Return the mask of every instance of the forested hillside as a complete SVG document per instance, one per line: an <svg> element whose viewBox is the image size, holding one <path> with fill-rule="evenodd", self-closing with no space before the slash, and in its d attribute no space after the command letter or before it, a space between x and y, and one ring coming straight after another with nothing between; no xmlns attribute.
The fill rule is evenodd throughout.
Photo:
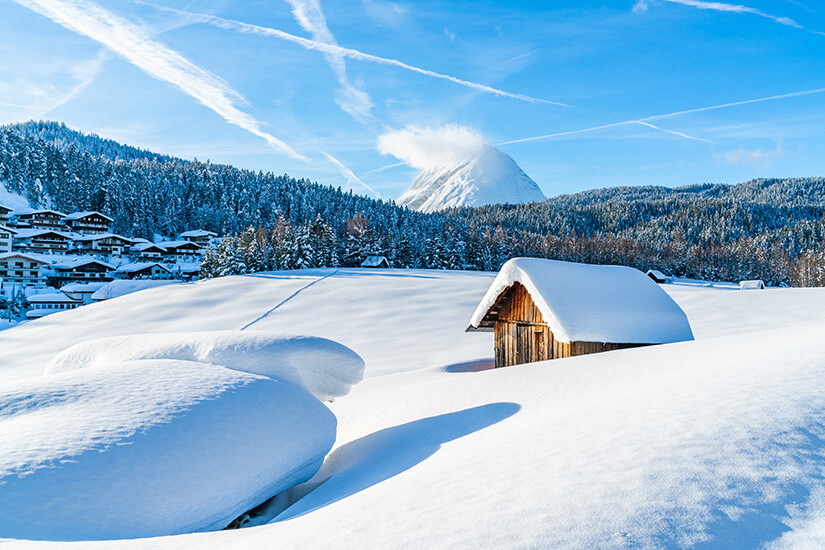
<svg viewBox="0 0 825 550"><path fill-rule="evenodd" d="M197 226L231 236L203 262L205 277L267 269L346 265L356 265L369 253L386 255L395 267L494 270L512 256L534 256L595 263L617 263L644 269L654 267L678 276L733 280L760 277L773 284L825 285L825 253L823 249L825 202L825 178L759 180L737 185L707 184L677 188L631 187L594 190L535 203L458 209L432 214L424 214L301 179L158 155L70 129L54 122L33 122L0 127L0 180L11 190L25 195L33 205L49 205L64 211L95 209L114 217L114 230L127 235L150 237L156 233L172 235Z"/></svg>

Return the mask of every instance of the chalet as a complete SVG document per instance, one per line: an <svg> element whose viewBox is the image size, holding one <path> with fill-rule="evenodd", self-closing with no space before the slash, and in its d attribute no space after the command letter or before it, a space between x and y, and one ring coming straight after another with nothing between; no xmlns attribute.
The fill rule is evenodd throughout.
<svg viewBox="0 0 825 550"><path fill-rule="evenodd" d="M765 289L766 287L765 283L761 280L747 280L739 282L739 286L740 290L756 290Z"/></svg>
<svg viewBox="0 0 825 550"><path fill-rule="evenodd" d="M669 276L658 270L651 269L646 272L646 274L650 279L659 284L666 284L671 283L673 279Z"/></svg>
<svg viewBox="0 0 825 550"><path fill-rule="evenodd" d="M467 331L487 330L495 332L495 366L499 367L641 346L691 340L693 336L686 315L670 296L641 271L624 266L599 266L530 258L516 258L505 263L472 317Z"/></svg>
<svg viewBox="0 0 825 550"><path fill-rule="evenodd" d="M74 246L76 253L115 255L120 255L132 247L133 241L126 237L120 235L109 233L100 233L98 234L80 236L73 239Z"/></svg>
<svg viewBox="0 0 825 550"><path fill-rule="evenodd" d="M172 279L172 272L167 267L155 262L137 262L123 265L117 268L114 274L116 279Z"/></svg>
<svg viewBox="0 0 825 550"><path fill-rule="evenodd" d="M180 235L181 239L197 244L203 247L208 247L217 236L217 234L207 230L198 229L184 232Z"/></svg>
<svg viewBox="0 0 825 550"><path fill-rule="evenodd" d="M57 254L66 252L72 240L71 235L61 231L49 229L30 228L24 229L17 228L14 236L12 248L15 251L21 251L51 253Z"/></svg>
<svg viewBox="0 0 825 550"><path fill-rule="evenodd" d="M37 254L28 254L16 252L0 254L0 277L6 282L20 284L26 286L43 286L42 269L49 264L48 260L42 256Z"/></svg>
<svg viewBox="0 0 825 550"><path fill-rule="evenodd" d="M11 252L13 247L13 239L17 232L17 231L4 225L0 224L0 253Z"/></svg>
<svg viewBox="0 0 825 550"><path fill-rule="evenodd" d="M8 223L9 214L12 212L12 209L4 205L0 204L0 225L4 225Z"/></svg>
<svg viewBox="0 0 825 550"><path fill-rule="evenodd" d="M178 262L173 267L172 271L174 278L186 281L194 281L199 280L201 264L200 262Z"/></svg>
<svg viewBox="0 0 825 550"><path fill-rule="evenodd" d="M88 283L70 283L59 288L59 291L71 298L78 301L84 305L92 302L92 295L109 282L100 281L102 282Z"/></svg>
<svg viewBox="0 0 825 550"><path fill-rule="evenodd" d="M142 242L132 246L131 249L133 257L145 260L161 260L163 255L166 251L165 249L151 242Z"/></svg>
<svg viewBox="0 0 825 550"><path fill-rule="evenodd" d="M361 267L368 268L389 268L389 264L386 257L377 255L369 255L360 265Z"/></svg>
<svg viewBox="0 0 825 550"><path fill-rule="evenodd" d="M63 221L67 215L57 211L46 209L39 210L31 210L16 214L17 219L24 224L29 224L34 228L58 230L68 230Z"/></svg>
<svg viewBox="0 0 825 550"><path fill-rule="evenodd" d="M89 257L80 257L64 256L44 269L43 273L48 285L57 288L70 283L76 283L107 282L113 280L112 272L115 270L115 266Z"/></svg>
<svg viewBox="0 0 825 550"><path fill-rule="evenodd" d="M163 249L162 258L164 262L171 262L191 260L198 258L205 252L205 248L192 242L184 240L168 241L154 243Z"/></svg>
<svg viewBox="0 0 825 550"><path fill-rule="evenodd" d="M49 314L71 309L74 309L83 303L72 298L61 292L55 292L46 294L36 294L28 298L31 308L26 314L28 319L33 319L42 317Z"/></svg>
<svg viewBox="0 0 825 550"><path fill-rule="evenodd" d="M95 234L108 233L114 220L111 218L97 211L84 211L69 214L63 218L63 222L71 231L83 234Z"/></svg>

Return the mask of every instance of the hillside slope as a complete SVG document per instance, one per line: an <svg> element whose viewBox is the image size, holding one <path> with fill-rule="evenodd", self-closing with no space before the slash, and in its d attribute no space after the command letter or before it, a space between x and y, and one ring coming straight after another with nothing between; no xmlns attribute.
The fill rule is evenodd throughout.
<svg viewBox="0 0 825 550"><path fill-rule="evenodd" d="M825 374L821 345L825 289L781 289L753 292L695 287L665 287L686 311L697 340L489 371L492 336L462 331L492 278L488 273L342 269L272 273L169 286L62 313L0 333L0 380L37 375L51 355L79 340L116 334L178 330L239 329L306 332L335 339L359 353L367 361L367 379L330 406L339 421L338 441L321 471L307 488L317 487L270 524L252 529L88 545L93 548L198 548L337 547L566 548L705 547L743 548L811 544L825 515L821 478L825 473L825 390L819 382Z"/></svg>

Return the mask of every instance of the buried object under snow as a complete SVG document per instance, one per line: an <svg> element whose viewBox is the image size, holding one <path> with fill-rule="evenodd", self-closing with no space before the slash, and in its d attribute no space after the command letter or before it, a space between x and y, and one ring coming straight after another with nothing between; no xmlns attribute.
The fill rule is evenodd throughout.
<svg viewBox="0 0 825 550"><path fill-rule="evenodd" d="M76 346L52 361L51 375L16 381L0 389L0 538L51 540L97 540L156 536L224 528L236 516L279 492L305 480L316 473L336 438L336 418L315 395L329 396L314 385L320 370L336 371L336 356L344 366L364 368L360 359L353 351L325 339L218 333L210 346L208 333L189 335L150 335L105 339ZM312 377L301 378L302 366L316 369ZM339 381L338 393L350 386ZM312 345L319 350L313 362Z"/></svg>

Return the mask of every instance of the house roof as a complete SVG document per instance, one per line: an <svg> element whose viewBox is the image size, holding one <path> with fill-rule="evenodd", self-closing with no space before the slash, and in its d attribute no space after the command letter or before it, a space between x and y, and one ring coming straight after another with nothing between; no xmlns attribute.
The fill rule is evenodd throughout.
<svg viewBox="0 0 825 550"><path fill-rule="evenodd" d="M214 237L218 234L207 230L197 229L196 230L192 230L184 232L180 236L184 238L189 237L195 238L196 237L207 237L205 236Z"/></svg>
<svg viewBox="0 0 825 550"><path fill-rule="evenodd" d="M0 204L0 211L11 212L13 209L4 205Z"/></svg>
<svg viewBox="0 0 825 550"><path fill-rule="evenodd" d="M66 232L50 229L24 228L17 230L17 238L30 238L37 237L48 234L55 234L67 240L74 238L73 235Z"/></svg>
<svg viewBox="0 0 825 550"><path fill-rule="evenodd" d="M111 222L115 221L113 219L97 211L82 211L80 212L76 212L66 215L64 219L71 220L79 220L93 215L97 215Z"/></svg>
<svg viewBox="0 0 825 550"><path fill-rule="evenodd" d="M100 240L108 238L114 238L122 240L130 243L134 242L133 239L116 234L112 233L100 233L102 234L89 235L85 235L77 237L73 240L80 241L93 241Z"/></svg>
<svg viewBox="0 0 825 550"><path fill-rule="evenodd" d="M63 218L67 215L63 213L58 211L47 209L25 209L15 213L20 217L25 217L32 216L36 214L40 214L47 213L54 214L62 218Z"/></svg>
<svg viewBox="0 0 825 550"><path fill-rule="evenodd" d="M97 264L108 269L114 270L115 266L102 261L87 257L66 257L52 263L51 267L59 269L72 269L91 264Z"/></svg>
<svg viewBox="0 0 825 550"><path fill-rule="evenodd" d="M361 263L361 267L377 267L384 263L388 263L386 257L378 255L371 255L366 257L364 261Z"/></svg>
<svg viewBox="0 0 825 550"><path fill-rule="evenodd" d="M154 248L161 252L165 251L164 248L154 243L148 242L140 242L132 247L136 251L142 252Z"/></svg>
<svg viewBox="0 0 825 550"><path fill-rule="evenodd" d="M107 283L105 282L95 282L91 283L70 283L60 287L59 291L66 293L90 293L94 292L99 289Z"/></svg>
<svg viewBox="0 0 825 550"><path fill-rule="evenodd" d="M491 326L498 314L491 309L504 292L517 282L524 286L557 340L561 342L592 342L654 344L693 340L693 335L686 315L671 297L641 271L623 266L600 266L531 258L515 258L506 262L471 318L469 330Z"/></svg>
<svg viewBox="0 0 825 550"><path fill-rule="evenodd" d="M127 273L137 272L149 268L153 266L157 266L168 272L172 273L168 268L156 262L135 262L122 265L116 269L118 272Z"/></svg>
<svg viewBox="0 0 825 550"><path fill-rule="evenodd" d="M29 261L36 262L44 264L49 264L49 261L39 254L35 254L18 252L9 252L0 254L0 260L16 257L22 258Z"/></svg>
<svg viewBox="0 0 825 550"><path fill-rule="evenodd" d="M79 301L72 298L61 292L38 294L28 297L29 303L76 303Z"/></svg>
<svg viewBox="0 0 825 550"><path fill-rule="evenodd" d="M174 249L187 247L186 248L196 247L198 249L204 248L197 244L190 241L184 240L177 240L175 241L166 241L155 243L154 244L168 251L174 251Z"/></svg>
<svg viewBox="0 0 825 550"><path fill-rule="evenodd" d="M19 232L18 231L14 229L4 225L0 224L0 230L8 232L13 234L17 234Z"/></svg>
<svg viewBox="0 0 825 550"><path fill-rule="evenodd" d="M741 290L747 290L764 289L766 284L761 280L744 280L746 281L741 281L739 285Z"/></svg>

